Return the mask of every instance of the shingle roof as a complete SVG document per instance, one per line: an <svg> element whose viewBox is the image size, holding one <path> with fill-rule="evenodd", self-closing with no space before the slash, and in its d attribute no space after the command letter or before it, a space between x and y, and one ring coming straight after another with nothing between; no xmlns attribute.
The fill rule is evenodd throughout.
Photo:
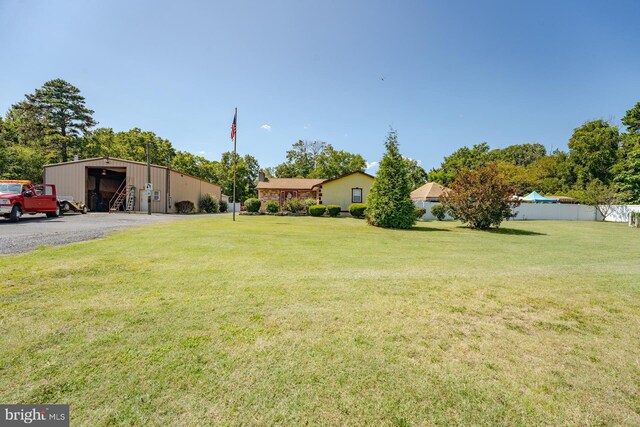
<svg viewBox="0 0 640 427"><path fill-rule="evenodd" d="M431 182L426 184L411 192L410 196L412 200L418 200L430 198L439 198L442 194L447 188L435 182Z"/></svg>
<svg viewBox="0 0 640 427"><path fill-rule="evenodd" d="M316 185L320 184L326 180L324 179L296 178L269 178L265 181L258 182L257 189L280 189L303 190L311 190Z"/></svg>

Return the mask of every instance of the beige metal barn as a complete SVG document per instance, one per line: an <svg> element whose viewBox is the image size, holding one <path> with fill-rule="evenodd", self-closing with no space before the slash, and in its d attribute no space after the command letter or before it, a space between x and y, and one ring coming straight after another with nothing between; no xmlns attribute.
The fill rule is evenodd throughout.
<svg viewBox="0 0 640 427"><path fill-rule="evenodd" d="M147 181L147 164L128 160L103 157L46 165L44 169L44 183L55 184L58 196L71 196L77 201L85 203L91 211L147 211L148 203L145 185ZM174 203L182 201L192 201L197 207L199 198L208 193L219 200L223 197L220 186L162 166L151 165L151 181L152 185L151 210L156 213L176 213Z"/></svg>

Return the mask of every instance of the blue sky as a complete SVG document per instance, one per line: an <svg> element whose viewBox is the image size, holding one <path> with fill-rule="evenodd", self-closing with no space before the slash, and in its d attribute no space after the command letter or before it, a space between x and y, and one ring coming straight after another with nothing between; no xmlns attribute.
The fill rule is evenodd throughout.
<svg viewBox="0 0 640 427"><path fill-rule="evenodd" d="M235 106L238 110L238 152L255 156L262 166L273 166L284 160L286 151L298 139L326 141L341 149L362 154L369 162L379 161L389 126L398 130L401 151L405 156L417 159L428 170L459 147L487 141L494 149L517 143L539 142L549 149L565 147L573 129L589 119L605 118L619 125L624 112L640 101L640 1L628 1L346 1L263 1L198 1L0 0L0 112L52 78L63 78L80 88L100 125L122 131L136 126L170 139L175 147L215 159L232 147L228 134Z"/></svg>

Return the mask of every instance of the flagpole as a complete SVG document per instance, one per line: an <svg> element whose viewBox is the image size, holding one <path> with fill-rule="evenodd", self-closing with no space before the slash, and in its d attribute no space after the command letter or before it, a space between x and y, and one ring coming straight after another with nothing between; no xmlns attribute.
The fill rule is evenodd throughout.
<svg viewBox="0 0 640 427"><path fill-rule="evenodd" d="M236 213L236 176L237 158L236 151L237 129L237 108L235 108L234 123L235 127L234 136L234 149L233 180L233 221L235 221Z"/></svg>

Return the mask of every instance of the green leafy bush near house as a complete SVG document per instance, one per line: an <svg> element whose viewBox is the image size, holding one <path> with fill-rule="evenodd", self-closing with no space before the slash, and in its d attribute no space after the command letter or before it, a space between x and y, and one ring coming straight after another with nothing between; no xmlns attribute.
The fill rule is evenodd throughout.
<svg viewBox="0 0 640 427"><path fill-rule="evenodd" d="M295 198L290 198L283 203L283 210L287 212L293 213L297 213L306 212L307 208L304 202L299 199Z"/></svg>
<svg viewBox="0 0 640 427"><path fill-rule="evenodd" d="M310 198L306 198L308 199L305 199L303 203L304 203L306 212L309 213L309 207L312 206L316 205L317 203L316 199Z"/></svg>
<svg viewBox="0 0 640 427"><path fill-rule="evenodd" d="M220 213L224 213L227 212L228 208L228 204L226 201L222 200L220 200L219 203L219 211Z"/></svg>
<svg viewBox="0 0 640 427"><path fill-rule="evenodd" d="M273 201L269 201L265 204L265 208L266 212L271 213L277 213L279 210L279 205L277 202Z"/></svg>
<svg viewBox="0 0 640 427"><path fill-rule="evenodd" d="M259 199L253 198L249 198L244 202L247 212L258 212L261 206L261 202Z"/></svg>
<svg viewBox="0 0 640 427"><path fill-rule="evenodd" d="M416 219L419 219L423 217L426 213L426 208L416 206L414 209Z"/></svg>
<svg viewBox="0 0 640 427"><path fill-rule="evenodd" d="M311 205L313 206L309 206L308 211L311 216L315 216L318 217L323 215L326 211L326 207L323 205Z"/></svg>
<svg viewBox="0 0 640 427"><path fill-rule="evenodd" d="M443 221L446 215L446 213L445 208L440 204L439 204L432 206L432 207L430 211L433 216L439 221Z"/></svg>
<svg viewBox="0 0 640 427"><path fill-rule="evenodd" d="M179 201L174 204L178 214L187 214L191 213L195 211L195 206L193 202L189 201Z"/></svg>
<svg viewBox="0 0 640 427"><path fill-rule="evenodd" d="M200 212L211 213L219 213L219 203L218 199L209 194L204 194L206 195L201 196L198 203L199 208Z"/></svg>
<svg viewBox="0 0 640 427"><path fill-rule="evenodd" d="M363 218L365 214L366 208L366 204L362 203L352 203L349 207L348 209L350 214L354 217L359 218Z"/></svg>
<svg viewBox="0 0 640 427"><path fill-rule="evenodd" d="M329 216L333 217L337 217L340 214L341 210L341 206L337 205L329 205L328 204L327 209Z"/></svg>

